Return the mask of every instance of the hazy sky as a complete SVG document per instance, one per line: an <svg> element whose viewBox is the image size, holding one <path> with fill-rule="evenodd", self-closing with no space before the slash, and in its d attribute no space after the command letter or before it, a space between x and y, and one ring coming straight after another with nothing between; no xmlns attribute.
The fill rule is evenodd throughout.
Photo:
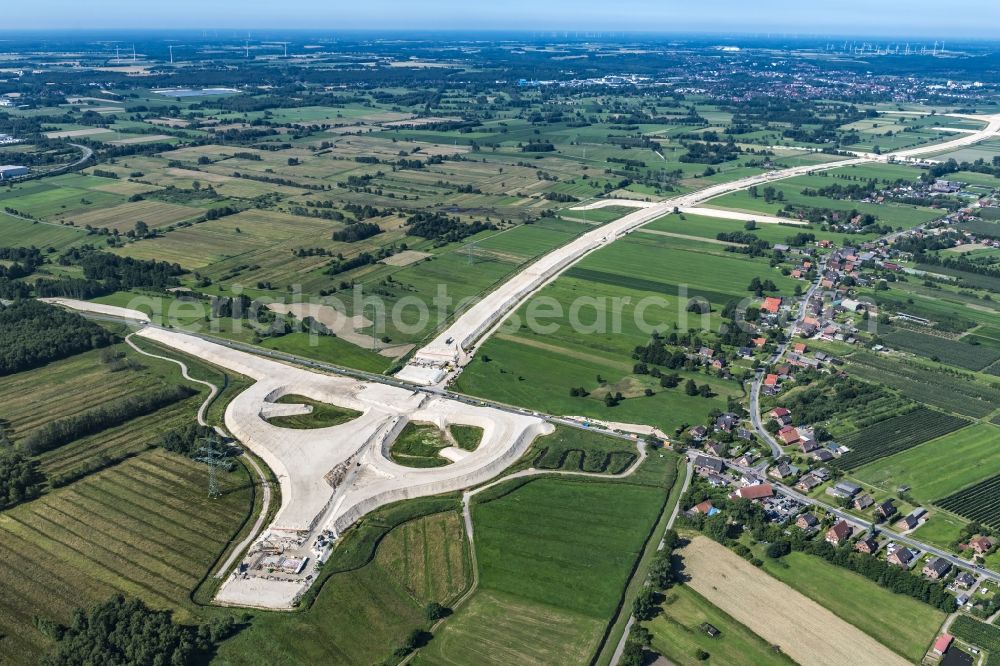
<svg viewBox="0 0 1000 666"><path fill-rule="evenodd" d="M341 0L80 0L11 0L3 3L0 29L113 29L124 28L267 29L495 29L682 32L689 31L735 32L781 32L816 34L1000 38L1000 0L754 0L468 0L364 0L358 3Z"/></svg>

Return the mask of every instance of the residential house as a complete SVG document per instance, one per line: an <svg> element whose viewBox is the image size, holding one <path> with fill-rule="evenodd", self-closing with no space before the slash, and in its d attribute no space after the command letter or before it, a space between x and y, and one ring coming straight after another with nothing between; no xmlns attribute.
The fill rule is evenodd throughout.
<svg viewBox="0 0 1000 666"><path fill-rule="evenodd" d="M736 460L736 465L742 467L750 467L757 459L757 454L752 451L748 451Z"/></svg>
<svg viewBox="0 0 1000 666"><path fill-rule="evenodd" d="M782 462L770 469L768 475L777 479L783 479L793 477L797 475L799 471L798 468L786 462Z"/></svg>
<svg viewBox="0 0 1000 666"><path fill-rule="evenodd" d="M788 425L791 421L791 413L787 408L781 407L777 407L768 412L772 419L783 425Z"/></svg>
<svg viewBox="0 0 1000 666"><path fill-rule="evenodd" d="M976 583L976 579L972 574L963 571L957 575L954 582L956 587L963 589L969 589Z"/></svg>
<svg viewBox="0 0 1000 666"><path fill-rule="evenodd" d="M894 505L891 499L878 504L874 511L875 515L887 520L896 513L897 509Z"/></svg>
<svg viewBox="0 0 1000 666"><path fill-rule="evenodd" d="M706 500L692 507L691 512L708 516L712 516L720 512L719 511L710 500Z"/></svg>
<svg viewBox="0 0 1000 666"><path fill-rule="evenodd" d="M856 510L864 510L868 508L874 504L874 500L870 495L866 494L862 494L854 499L853 505Z"/></svg>
<svg viewBox="0 0 1000 666"><path fill-rule="evenodd" d="M697 456L694 461L693 465L696 472L704 476L711 473L720 474L724 471L725 467L724 462L718 459L705 457L706 456Z"/></svg>
<svg viewBox="0 0 1000 666"><path fill-rule="evenodd" d="M877 541L870 533L858 541L855 545L855 550L858 552L871 555L877 553L879 546Z"/></svg>
<svg viewBox="0 0 1000 666"><path fill-rule="evenodd" d="M796 526L803 530L808 530L816 527L819 523L818 517L811 513L807 512L799 515L795 522Z"/></svg>
<svg viewBox="0 0 1000 666"><path fill-rule="evenodd" d="M902 546L893 550L893 552L887 557L887 561L891 564L908 569L913 563L916 558L915 554L907 548Z"/></svg>
<svg viewBox="0 0 1000 666"><path fill-rule="evenodd" d="M812 453L812 456L818 461L822 462L826 462L833 459L834 456L828 449L822 448Z"/></svg>
<svg viewBox="0 0 1000 666"><path fill-rule="evenodd" d="M786 445L790 445L799 441L800 437L797 429L792 426L783 426L777 433L779 439Z"/></svg>
<svg viewBox="0 0 1000 666"><path fill-rule="evenodd" d="M712 442L706 447L706 451L711 454L718 457L724 457L728 449L728 445L724 443L718 442Z"/></svg>
<svg viewBox="0 0 1000 666"><path fill-rule="evenodd" d="M820 448L818 443L811 437L801 437L799 443L800 448L804 454L808 454L813 452Z"/></svg>
<svg viewBox="0 0 1000 666"><path fill-rule="evenodd" d="M935 557L926 563L922 570L923 575L934 580L938 580L944 576L950 571L952 566L950 562L941 557Z"/></svg>
<svg viewBox="0 0 1000 666"><path fill-rule="evenodd" d="M708 434L708 430L704 425L699 425L689 429L688 432L695 440L699 441L705 438Z"/></svg>
<svg viewBox="0 0 1000 666"><path fill-rule="evenodd" d="M806 474L796 483L794 487L802 492L807 493L813 489L821 485L822 481L813 474Z"/></svg>
<svg viewBox="0 0 1000 666"><path fill-rule="evenodd" d="M993 546L993 542L989 537L979 536L969 541L969 546L979 555L984 555L990 551Z"/></svg>
<svg viewBox="0 0 1000 666"><path fill-rule="evenodd" d="M780 297L766 297L761 306L761 311L772 314L776 314L780 311L782 300Z"/></svg>
<svg viewBox="0 0 1000 666"><path fill-rule="evenodd" d="M846 520L840 520L827 531L825 540L835 546L839 545L850 537L854 530Z"/></svg>
<svg viewBox="0 0 1000 666"><path fill-rule="evenodd" d="M710 472L705 477L706 481L713 487L723 487L729 485L729 481L724 477L719 474L714 473Z"/></svg>
<svg viewBox="0 0 1000 666"><path fill-rule="evenodd" d="M778 383L778 375L772 373L767 375L764 381L764 387L776 387Z"/></svg>

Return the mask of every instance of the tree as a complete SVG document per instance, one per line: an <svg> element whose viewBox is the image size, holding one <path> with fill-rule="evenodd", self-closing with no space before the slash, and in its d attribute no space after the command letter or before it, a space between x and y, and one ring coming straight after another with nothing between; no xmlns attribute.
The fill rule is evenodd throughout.
<svg viewBox="0 0 1000 666"><path fill-rule="evenodd" d="M425 609L425 615L431 623L446 617L451 614L451 609L448 608L437 602L430 602Z"/></svg>
<svg viewBox="0 0 1000 666"><path fill-rule="evenodd" d="M40 494L41 486L45 479L43 475L38 468L38 463L17 449L0 450L0 510L27 500L33 499Z"/></svg>
<svg viewBox="0 0 1000 666"><path fill-rule="evenodd" d="M644 587L638 594L633 603L633 614L638 620L643 621L651 619L654 617L657 611L657 595L654 589L650 587Z"/></svg>
<svg viewBox="0 0 1000 666"><path fill-rule="evenodd" d="M148 235L149 231L149 227L145 222L140 220L135 223L134 227L135 237L142 238Z"/></svg>
<svg viewBox="0 0 1000 666"><path fill-rule="evenodd" d="M778 540L769 544L765 550L765 553L769 558L776 559L783 557L791 552L791 544L786 540Z"/></svg>
<svg viewBox="0 0 1000 666"><path fill-rule="evenodd" d="M688 379L685 385L685 391L686 395L690 396L694 396L698 394L698 389L697 385L693 379Z"/></svg>

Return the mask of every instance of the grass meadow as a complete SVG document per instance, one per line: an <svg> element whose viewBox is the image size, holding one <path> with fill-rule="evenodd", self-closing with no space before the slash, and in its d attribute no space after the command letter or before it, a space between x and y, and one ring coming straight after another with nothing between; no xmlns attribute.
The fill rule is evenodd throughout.
<svg viewBox="0 0 1000 666"><path fill-rule="evenodd" d="M415 664L585 663L593 657L610 622L614 619L622 592L665 503L666 491L676 479L675 457L648 457L643 472L621 480L596 481L551 477L518 480L486 491L472 506L480 584L473 597L448 620L427 647L418 652Z"/></svg>
<svg viewBox="0 0 1000 666"><path fill-rule="evenodd" d="M764 569L771 575L819 603L843 619L857 627L884 645L915 663L919 662L945 617L944 613L915 599L894 593L859 575L801 552L793 552L779 560L764 557Z"/></svg>

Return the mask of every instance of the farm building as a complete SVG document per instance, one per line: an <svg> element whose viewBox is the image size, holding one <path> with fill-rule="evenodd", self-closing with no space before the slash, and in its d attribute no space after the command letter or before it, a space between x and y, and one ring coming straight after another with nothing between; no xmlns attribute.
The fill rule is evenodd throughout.
<svg viewBox="0 0 1000 666"><path fill-rule="evenodd" d="M944 655L949 648L953 640L952 636L948 634L942 634L935 642L933 648L933 652L938 655Z"/></svg>
<svg viewBox="0 0 1000 666"><path fill-rule="evenodd" d="M0 181L8 180L13 178L22 176L30 173L30 169L24 166L10 165L0 166Z"/></svg>

